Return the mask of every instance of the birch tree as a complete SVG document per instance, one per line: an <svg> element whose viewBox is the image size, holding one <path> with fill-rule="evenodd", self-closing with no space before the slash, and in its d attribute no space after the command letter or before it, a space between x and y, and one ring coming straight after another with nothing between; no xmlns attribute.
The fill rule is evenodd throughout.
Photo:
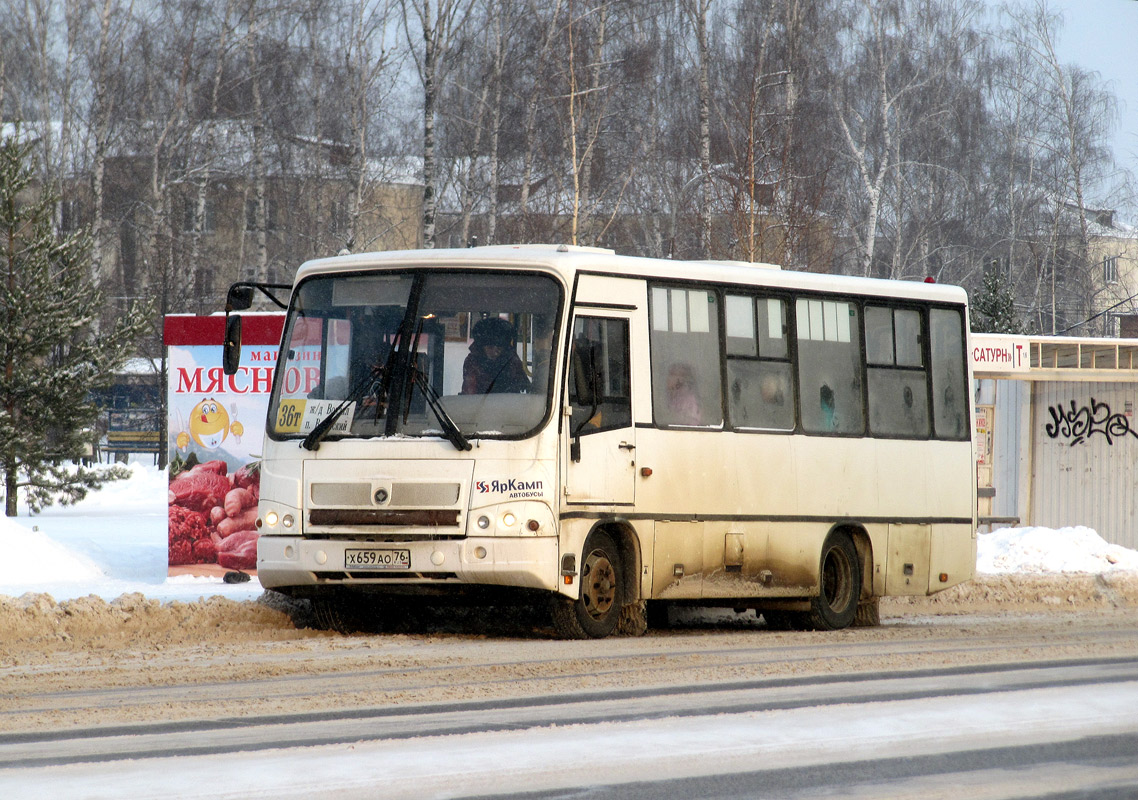
<svg viewBox="0 0 1138 800"><path fill-rule="evenodd" d="M697 103L698 107L698 133L699 179L697 184L698 206L697 214L700 233L699 242L699 257L709 257L711 249L711 231L709 185L711 178L711 137L710 126L711 104L710 67L711 56L708 29L708 16L715 0L684 0L684 9L695 30L696 56L698 79Z"/></svg>
<svg viewBox="0 0 1138 800"><path fill-rule="evenodd" d="M1008 239L1029 242L1027 264L1015 270L1033 287L1029 313L1041 331L1056 334L1090 316L1095 286L1091 273L1092 208L1111 202L1119 177L1107 143L1117 118L1114 99L1094 73L1062 62L1057 49L1062 20L1042 1L1027 8L1010 11L1004 34L1016 63L1015 79L1008 82L1007 103L1013 111L1015 150L1028 162L1008 188L1029 186L1027 194L1032 205L1020 212ZM1011 249L1010 264L1023 263L1023 254Z"/></svg>
<svg viewBox="0 0 1138 800"><path fill-rule="evenodd" d="M467 20L473 6L473 0L400 0L402 8L402 23L423 90L422 129L422 147L424 190L422 220L423 247L431 248L435 247L438 200L438 171L436 143L437 101L449 67L449 57L456 30Z"/></svg>
<svg viewBox="0 0 1138 800"><path fill-rule="evenodd" d="M348 121L351 151L349 172L350 189L346 225L342 244L349 248L357 243L366 248L369 242L362 241L359 228L368 181L367 166L376 119L382 107L381 101L390 94L398 61L387 42L385 33L394 13L393 0L371 3L361 1L352 4L349 14L347 38L349 45L346 57L348 77L351 82Z"/></svg>
<svg viewBox="0 0 1138 800"><path fill-rule="evenodd" d="M93 89L87 125L92 146L91 182L92 198L93 274L98 285L110 280L109 263L113 256L112 223L107 219L106 166L116 134L120 133L116 128L122 82L121 70L127 24L133 10L133 1L121 9L115 0L104 0L98 7L98 35L90 56L90 72L92 77Z"/></svg>

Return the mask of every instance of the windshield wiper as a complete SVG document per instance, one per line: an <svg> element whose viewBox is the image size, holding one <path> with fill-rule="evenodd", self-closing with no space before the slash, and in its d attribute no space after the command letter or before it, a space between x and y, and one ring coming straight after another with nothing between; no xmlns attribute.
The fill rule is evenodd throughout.
<svg viewBox="0 0 1138 800"><path fill-rule="evenodd" d="M430 384L426 375L419 368L412 366L412 377L414 384L420 388L428 405L442 426L444 434L457 450L468 451L472 449L471 444L442 404L440 396Z"/></svg>
<svg viewBox="0 0 1138 800"><path fill-rule="evenodd" d="M429 379L418 366L419 346L425 318L420 318L416 327L410 350L410 362L408 366L411 374L412 384L419 387L428 405L442 426L446 437L459 451L468 451L472 449L470 443L442 404L439 394L430 383ZM410 406L410 391L408 391L407 401L404 411L405 418Z"/></svg>
<svg viewBox="0 0 1138 800"><path fill-rule="evenodd" d="M301 444L307 450L314 451L319 449L320 443L331 429L342 414L351 404L360 401L371 389L376 393L378 404L386 390L387 378L389 371L389 362L375 367L351 389L347 397L322 419L304 439Z"/></svg>

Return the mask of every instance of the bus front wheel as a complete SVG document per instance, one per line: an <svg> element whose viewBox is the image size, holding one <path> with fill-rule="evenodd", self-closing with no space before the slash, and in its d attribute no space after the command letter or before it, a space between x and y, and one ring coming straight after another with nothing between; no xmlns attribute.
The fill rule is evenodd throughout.
<svg viewBox="0 0 1138 800"><path fill-rule="evenodd" d="M313 614L318 629L334 631L343 634L353 634L366 630L368 620L359 599L349 595L333 593L328 596L313 598L312 602Z"/></svg>
<svg viewBox="0 0 1138 800"><path fill-rule="evenodd" d="M806 613L808 627L818 630L835 630L849 627L853 622L859 605L862 579L860 563L855 545L847 533L835 530L825 540L821 554L819 592L810 602L810 611Z"/></svg>
<svg viewBox="0 0 1138 800"><path fill-rule="evenodd" d="M603 638L613 633L620 622L625 593L620 553L610 535L602 531L597 531L589 536L582 552L580 575L580 595L576 601L559 596L553 598L552 616L555 630L560 638L570 639Z"/></svg>

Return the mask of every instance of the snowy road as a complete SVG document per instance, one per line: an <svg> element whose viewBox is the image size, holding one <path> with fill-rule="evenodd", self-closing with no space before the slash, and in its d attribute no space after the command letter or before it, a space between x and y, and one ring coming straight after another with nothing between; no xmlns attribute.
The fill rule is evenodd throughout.
<svg viewBox="0 0 1138 800"><path fill-rule="evenodd" d="M296 642L245 642L239 669L236 650L160 648L136 663L87 662L80 682L63 678L74 663L20 667L42 690L26 692L0 719L10 722L62 715L83 725L8 725L0 736L0 798L407 798L492 796L673 798L718 797L986 798L1137 797L1138 782L1138 620L1121 611L1060 617L960 617L896 619L877 629L825 634L681 629L647 637L578 643L457 637L327 637Z"/></svg>
<svg viewBox="0 0 1138 800"><path fill-rule="evenodd" d="M1043 797L1070 790L1122 797L1138 790L1138 659L1110 658L909 671L878 675L855 674L744 681L526 698L141 725L0 736L0 787L5 798L213 797L457 797L519 793L581 797L908 797L960 796L964 784L970 797Z"/></svg>

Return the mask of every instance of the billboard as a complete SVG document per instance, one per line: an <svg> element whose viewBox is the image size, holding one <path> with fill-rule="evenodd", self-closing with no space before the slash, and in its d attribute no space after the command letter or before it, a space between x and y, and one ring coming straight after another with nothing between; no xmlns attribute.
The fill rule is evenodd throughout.
<svg viewBox="0 0 1138 800"><path fill-rule="evenodd" d="M222 575L231 571L253 572L256 564L256 521L259 492L260 456L269 394L271 390L284 314L243 314L243 342L241 363L235 375L225 375L221 364L225 316L170 315L165 318L164 339L167 350L167 446L169 469L168 574Z"/></svg>

